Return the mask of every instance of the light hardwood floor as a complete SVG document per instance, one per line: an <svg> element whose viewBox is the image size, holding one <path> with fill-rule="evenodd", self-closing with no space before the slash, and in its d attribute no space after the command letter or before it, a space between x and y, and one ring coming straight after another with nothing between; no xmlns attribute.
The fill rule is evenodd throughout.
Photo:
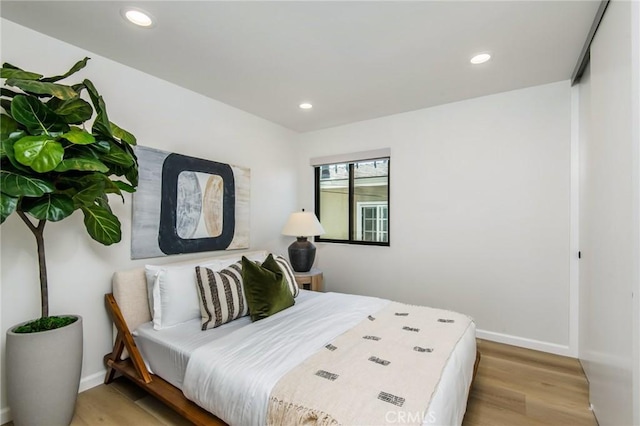
<svg viewBox="0 0 640 426"><path fill-rule="evenodd" d="M578 360L486 341L478 340L478 347L482 355L477 375L470 393L463 426L502 425L598 425L589 407L588 392L588 383Z"/></svg>
<svg viewBox="0 0 640 426"><path fill-rule="evenodd" d="M598 425L589 409L587 382L579 362L573 359L486 341L478 340L478 346L482 356L477 375L469 396L469 400L463 426L570 425ZM81 393L78 400L72 426L85 426L102 425L107 426L186 425L190 424L152 397L122 378L109 385L102 385Z"/></svg>

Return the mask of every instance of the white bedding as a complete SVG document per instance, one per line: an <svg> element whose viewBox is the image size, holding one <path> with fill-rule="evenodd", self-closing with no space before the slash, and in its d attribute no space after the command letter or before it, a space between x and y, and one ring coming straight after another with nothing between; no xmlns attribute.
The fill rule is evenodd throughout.
<svg viewBox="0 0 640 426"><path fill-rule="evenodd" d="M387 300L367 297L330 293L316 293L302 290L294 306L269 318L253 323L246 317L212 330L201 332L199 319L164 330L154 331L151 323L141 325L133 335L150 370L184 391L185 395L230 424L237 425L257 425L265 423L268 395L281 376L314 352L373 312L386 306ZM471 381L475 356L475 327L472 323L456 347L443 372L441 380L423 417L423 424L460 425L465 412L468 389ZM228 385L212 384L205 393L198 395L197 385L185 387L184 382L190 376L194 384L203 379L199 369L215 368L218 364L221 374L229 378ZM192 354L199 350L212 350L219 355L199 364L189 364ZM268 330L260 345L246 346L247 336ZM308 329L311 324L323 324L322 330L309 335ZM388 419L393 422L402 423L402 419ZM262 364L270 367L261 369Z"/></svg>
<svg viewBox="0 0 640 426"><path fill-rule="evenodd" d="M158 375L168 382L182 390L182 384L188 361L193 351L207 343L220 339L228 334L245 326L251 324L250 316L246 316L225 324L219 327L205 331L201 331L201 319L196 319L171 327L160 330L154 330L152 322L144 323L133 332L134 339L150 372ZM297 305L300 305L306 301L320 295L320 293L300 289L300 295L295 299Z"/></svg>

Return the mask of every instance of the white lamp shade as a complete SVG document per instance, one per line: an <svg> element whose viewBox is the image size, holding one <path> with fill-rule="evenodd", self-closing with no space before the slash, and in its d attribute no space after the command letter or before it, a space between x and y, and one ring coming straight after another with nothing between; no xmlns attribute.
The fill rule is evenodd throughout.
<svg viewBox="0 0 640 426"><path fill-rule="evenodd" d="M289 218L282 231L283 235L299 237L305 237L321 235L326 232L318 220L314 213L302 211L292 213Z"/></svg>

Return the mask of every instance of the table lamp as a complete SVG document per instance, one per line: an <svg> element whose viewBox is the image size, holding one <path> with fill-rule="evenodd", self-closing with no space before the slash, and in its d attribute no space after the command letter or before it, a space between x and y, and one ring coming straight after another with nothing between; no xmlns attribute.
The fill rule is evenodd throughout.
<svg viewBox="0 0 640 426"><path fill-rule="evenodd" d="M292 268L297 272L305 272L309 271L314 263L316 248L306 237L321 235L325 233L324 229L313 212L305 212L304 209L300 212L293 212L290 216L282 231L282 235L293 236L297 237L297 240L291 244L288 248L289 257Z"/></svg>

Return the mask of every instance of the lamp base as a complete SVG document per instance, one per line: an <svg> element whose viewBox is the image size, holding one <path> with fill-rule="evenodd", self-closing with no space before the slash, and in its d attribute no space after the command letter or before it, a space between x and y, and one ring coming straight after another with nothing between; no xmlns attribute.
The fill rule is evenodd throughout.
<svg viewBox="0 0 640 426"><path fill-rule="evenodd" d="M297 237L297 241L293 242L288 248L288 252L291 265L294 271L299 272L307 272L311 269L315 259L316 247L311 242L307 240L307 237Z"/></svg>

